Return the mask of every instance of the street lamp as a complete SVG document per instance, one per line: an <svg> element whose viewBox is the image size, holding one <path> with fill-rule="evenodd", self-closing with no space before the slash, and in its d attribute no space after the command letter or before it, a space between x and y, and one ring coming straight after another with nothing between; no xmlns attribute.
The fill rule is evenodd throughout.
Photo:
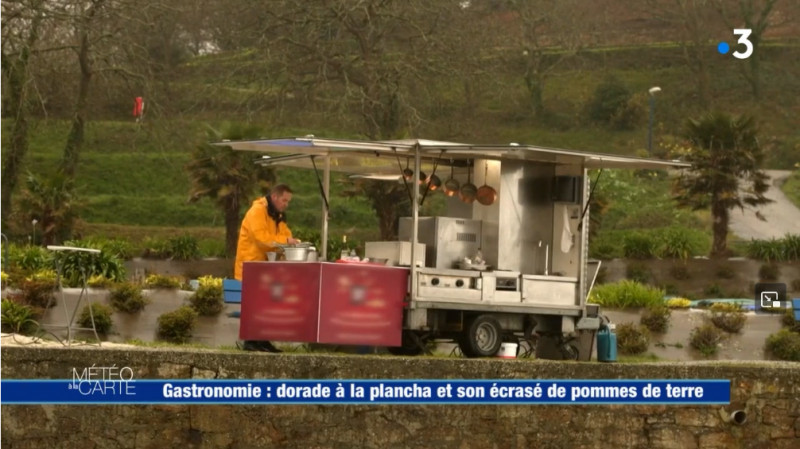
<svg viewBox="0 0 800 449"><path fill-rule="evenodd" d="M648 90L650 98L650 113L648 131L648 155L652 157L652 134L654 118L655 98L655 94L661 91L661 87L656 86L652 87Z"/></svg>

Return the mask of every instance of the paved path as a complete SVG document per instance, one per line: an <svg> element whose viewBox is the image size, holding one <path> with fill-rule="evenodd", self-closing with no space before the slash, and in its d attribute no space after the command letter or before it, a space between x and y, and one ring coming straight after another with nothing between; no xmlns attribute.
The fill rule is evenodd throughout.
<svg viewBox="0 0 800 449"><path fill-rule="evenodd" d="M779 187L784 179L793 172L785 170L765 170L772 179L769 181L771 185L765 196L775 202L760 206L756 209L746 206L743 213L740 209L732 209L731 214L730 231L746 240L780 238L788 233L795 234L800 234L800 211L785 195ZM761 221L756 215L756 210L767 220Z"/></svg>

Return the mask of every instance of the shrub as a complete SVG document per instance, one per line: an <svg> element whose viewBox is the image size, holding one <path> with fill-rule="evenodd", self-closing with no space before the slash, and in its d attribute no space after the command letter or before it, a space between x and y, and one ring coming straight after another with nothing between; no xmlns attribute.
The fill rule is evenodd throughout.
<svg viewBox="0 0 800 449"><path fill-rule="evenodd" d="M683 309L691 307L691 301L686 298L672 298L666 301L666 307L673 309Z"/></svg>
<svg viewBox="0 0 800 449"><path fill-rule="evenodd" d="M0 307L2 308L1 315L2 331L9 333L29 334L33 332L38 328L38 324L35 319L35 314L31 307L8 299L3 299Z"/></svg>
<svg viewBox="0 0 800 449"><path fill-rule="evenodd" d="M156 259L167 259L170 255L170 247L169 242L163 239L148 237L143 241L144 248L142 251L142 257Z"/></svg>
<svg viewBox="0 0 800 449"><path fill-rule="evenodd" d="M691 275L689 271L687 266L682 264L673 264L669 270L670 274L674 279L679 280L687 280L691 278Z"/></svg>
<svg viewBox="0 0 800 449"><path fill-rule="evenodd" d="M626 271L626 278L630 280L644 284L649 283L651 276L651 272L648 266L642 263L632 262L627 264Z"/></svg>
<svg viewBox="0 0 800 449"><path fill-rule="evenodd" d="M200 258L200 251L198 241L195 237L188 234L169 239L168 243L170 255L170 257L176 260L195 260Z"/></svg>
<svg viewBox="0 0 800 449"><path fill-rule="evenodd" d="M740 332L746 322L747 318L740 306L733 304L728 304L716 303L711 306L711 321L716 327L729 333L736 333Z"/></svg>
<svg viewBox="0 0 800 449"><path fill-rule="evenodd" d="M658 305L652 305L646 308L639 322L646 327L649 331L657 333L664 333L668 329L671 312L669 308L663 304Z"/></svg>
<svg viewBox="0 0 800 449"><path fill-rule="evenodd" d="M33 307L45 308L54 306L56 302L54 299L54 293L57 287L56 281L44 280L36 280L30 279L22 282L20 286L21 296L22 302Z"/></svg>
<svg viewBox="0 0 800 449"><path fill-rule="evenodd" d="M28 246L21 249L13 251L13 255L9 261L11 265L16 265L28 272L34 272L39 270L48 268L52 269L54 266L51 252L42 247L36 246Z"/></svg>
<svg viewBox="0 0 800 449"><path fill-rule="evenodd" d="M189 340L196 325L198 315L196 311L188 306L183 306L173 311L163 314L158 317L158 333L159 337L165 340L176 343L184 343Z"/></svg>
<svg viewBox="0 0 800 449"><path fill-rule="evenodd" d="M650 305L662 303L664 294L663 290L638 283L634 281L624 280L616 283L605 284L594 287L590 296L590 302L608 307L645 307Z"/></svg>
<svg viewBox="0 0 800 449"><path fill-rule="evenodd" d="M735 270L729 265L721 265L716 272L716 277L723 279L733 279L735 276Z"/></svg>
<svg viewBox="0 0 800 449"><path fill-rule="evenodd" d="M92 314L94 318L95 331L100 334L107 334L110 330L112 326L112 309L105 305L98 303L92 303L91 306L85 306L82 310L77 322L81 327L88 328L92 328Z"/></svg>
<svg viewBox="0 0 800 449"><path fill-rule="evenodd" d="M111 254L102 252L98 254L94 253L80 252L65 252L56 254L62 266L62 274L65 284L71 286L82 286L84 271L88 281L88 278L94 275L100 275L118 282L122 281L125 277L125 269L122 261ZM84 246L88 247L100 245L77 241L71 241L66 243L73 246Z"/></svg>
<svg viewBox="0 0 800 449"><path fill-rule="evenodd" d="M759 270L759 278L764 281L775 281L779 278L780 272L780 268L777 264L769 263L761 266Z"/></svg>
<svg viewBox="0 0 800 449"><path fill-rule="evenodd" d="M800 333L792 332L786 329L781 329L778 333L770 335L767 339L766 344L766 350L779 359L791 361L800 361Z"/></svg>
<svg viewBox="0 0 800 449"><path fill-rule="evenodd" d="M680 259L684 260L689 258L695 251L695 246L691 239L689 234L678 228L670 228L663 233L660 253L662 257Z"/></svg>
<svg viewBox="0 0 800 449"><path fill-rule="evenodd" d="M5 288L9 286L9 282L11 277L5 272L4 271L0 271L0 288Z"/></svg>
<svg viewBox="0 0 800 449"><path fill-rule="evenodd" d="M585 107L590 120L608 125L616 129L633 129L638 125L643 115L643 107L640 99L635 99L627 87L617 77L608 77L596 87L592 97Z"/></svg>
<svg viewBox="0 0 800 449"><path fill-rule="evenodd" d="M145 281L145 285L149 288L160 289L177 289L181 287L182 281L178 278L173 276L169 276L157 274L148 275Z"/></svg>
<svg viewBox="0 0 800 449"><path fill-rule="evenodd" d="M783 326L789 328L789 330L796 332L800 332L800 322L796 321L794 315L793 309L790 308L785 310L781 318L781 322Z"/></svg>
<svg viewBox="0 0 800 449"><path fill-rule="evenodd" d="M721 287L717 283L713 283L704 289L704 296L712 298L718 298L723 296L723 291Z"/></svg>
<svg viewBox="0 0 800 449"><path fill-rule="evenodd" d="M207 316L217 315L224 307L222 283L222 279L209 276L198 278L199 284L197 291L191 296L190 301L192 306L200 315Z"/></svg>
<svg viewBox="0 0 800 449"><path fill-rule="evenodd" d="M645 259L652 258L656 253L656 241L650 236L645 234L635 233L630 233L625 236L623 242L623 250L625 257L636 259Z"/></svg>
<svg viewBox="0 0 800 449"><path fill-rule="evenodd" d="M630 355L635 355L643 353L648 349L650 341L650 332L646 327L633 324L634 323L623 323L617 326L616 330L618 345L620 353Z"/></svg>
<svg viewBox="0 0 800 449"><path fill-rule="evenodd" d="M110 302L113 308L118 311L128 313L135 313L143 310L149 301L144 296L139 286L128 282L124 282L112 287L110 295Z"/></svg>
<svg viewBox="0 0 800 449"><path fill-rule="evenodd" d="M87 286L94 288L107 288L111 287L114 283L114 281L105 277L106 276L98 274L90 277L87 281Z"/></svg>
<svg viewBox="0 0 800 449"><path fill-rule="evenodd" d="M718 350L718 346L722 339L722 333L717 327L710 323L706 323L693 329L690 336L690 345L702 353L703 355L708 356L715 354Z"/></svg>

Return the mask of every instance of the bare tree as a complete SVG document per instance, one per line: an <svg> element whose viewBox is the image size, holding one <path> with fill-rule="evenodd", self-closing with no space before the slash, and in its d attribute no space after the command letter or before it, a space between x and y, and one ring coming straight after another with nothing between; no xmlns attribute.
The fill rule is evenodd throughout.
<svg viewBox="0 0 800 449"><path fill-rule="evenodd" d="M33 0L16 2L2 1L2 70L5 94L3 107L5 117L12 116L14 120L8 149L3 152L2 169L2 219L3 225L6 226L12 213L12 196L18 182L20 167L28 149L29 94L31 81L29 66L31 56L38 41L44 14L43 6L44 0Z"/></svg>
<svg viewBox="0 0 800 449"><path fill-rule="evenodd" d="M693 73L693 77L696 87L698 101L703 108L707 109L713 106L713 98L709 73L708 52L712 36L718 35L719 27L714 25L715 21L712 0L647 0L645 4L651 17L662 23L675 33L675 37L680 43L686 67Z"/></svg>
<svg viewBox="0 0 800 449"><path fill-rule="evenodd" d="M761 77L761 63L763 56L760 47L765 33L769 27L774 25L773 18L779 0L737 0L735 7L730 0L713 0L715 6L730 29L739 28L751 29L751 33L747 38L752 44L752 52L747 59L747 64L743 66L742 74L750 86L753 97L757 100L761 99L762 94Z"/></svg>

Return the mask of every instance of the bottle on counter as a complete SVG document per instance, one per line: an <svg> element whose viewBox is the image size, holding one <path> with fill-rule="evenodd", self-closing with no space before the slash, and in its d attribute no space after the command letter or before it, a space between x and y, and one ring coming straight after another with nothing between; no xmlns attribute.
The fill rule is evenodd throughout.
<svg viewBox="0 0 800 449"><path fill-rule="evenodd" d="M348 248L347 247L347 237L348 236L344 235L342 241L342 247L340 256L340 260L347 260L349 256L350 252Z"/></svg>

